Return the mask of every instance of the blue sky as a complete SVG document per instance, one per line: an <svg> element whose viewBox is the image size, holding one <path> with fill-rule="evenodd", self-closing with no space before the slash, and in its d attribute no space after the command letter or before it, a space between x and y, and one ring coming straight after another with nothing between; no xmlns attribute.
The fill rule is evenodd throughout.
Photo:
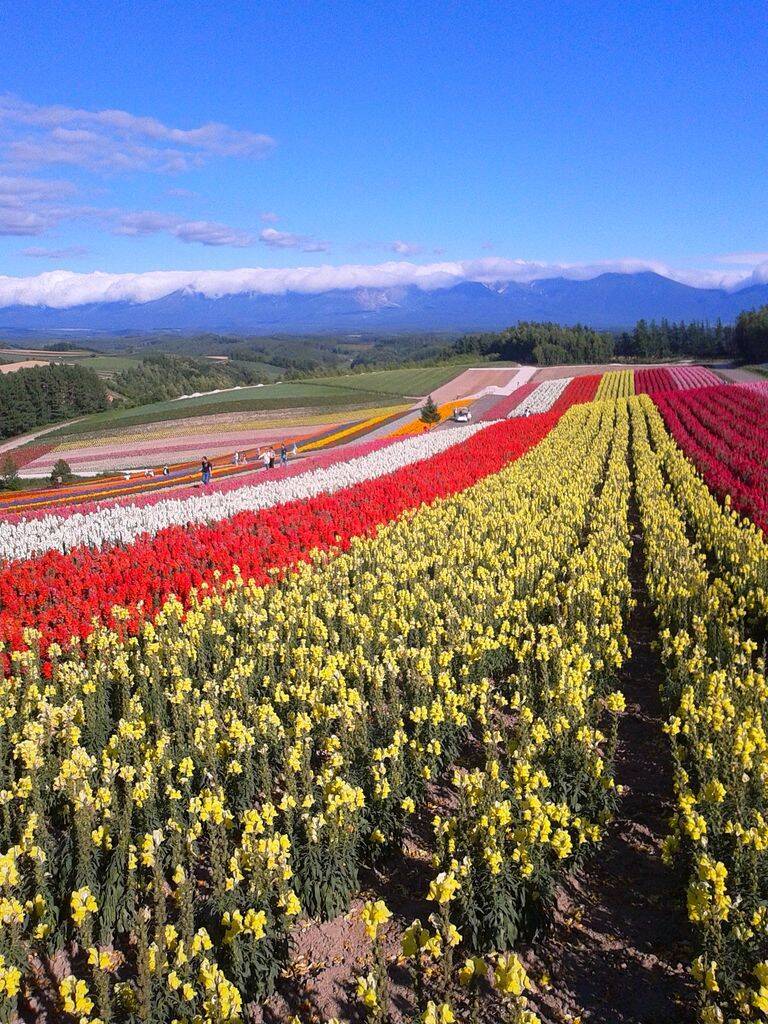
<svg viewBox="0 0 768 1024"><path fill-rule="evenodd" d="M768 31L765 3L441 3L91 3L6 4L0 53L5 98L0 106L0 273L24 277L56 269L117 274L151 271L461 261L513 259L550 264L634 260L741 274L768 260L766 173L768 161Z"/></svg>

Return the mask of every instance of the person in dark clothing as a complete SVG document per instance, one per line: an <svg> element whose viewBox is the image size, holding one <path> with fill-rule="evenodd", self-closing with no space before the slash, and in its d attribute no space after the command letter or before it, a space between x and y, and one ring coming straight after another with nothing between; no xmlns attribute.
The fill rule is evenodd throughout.
<svg viewBox="0 0 768 1024"><path fill-rule="evenodd" d="M209 458L207 456L202 459L201 469L202 481L203 485L209 484L212 476L212 464Z"/></svg>
<svg viewBox="0 0 768 1024"><path fill-rule="evenodd" d="M282 444L280 450L280 461L281 465L286 465L288 460L288 454L287 449L285 444Z"/></svg>

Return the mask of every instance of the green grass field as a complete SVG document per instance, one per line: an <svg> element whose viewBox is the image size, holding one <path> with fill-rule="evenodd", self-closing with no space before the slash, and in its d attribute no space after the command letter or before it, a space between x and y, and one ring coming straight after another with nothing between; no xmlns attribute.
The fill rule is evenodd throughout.
<svg viewBox="0 0 768 1024"><path fill-rule="evenodd" d="M422 397L456 377L466 367L454 365L408 368L368 372L356 375L347 375L323 381L326 385L335 387L403 397Z"/></svg>
<svg viewBox="0 0 768 1024"><path fill-rule="evenodd" d="M400 369L316 380L294 381L259 387L249 387L191 398L161 402L133 408L110 410L87 417L75 423L65 425L53 432L51 436L78 434L107 427L112 428L173 420L191 416L213 415L217 413L267 411L305 407L320 410L326 409L361 408L401 403L404 397L425 394L456 376L464 368L455 366L442 366L411 369Z"/></svg>
<svg viewBox="0 0 768 1024"><path fill-rule="evenodd" d="M92 353L83 351L55 353L30 349L18 350L0 349L0 362L13 362L27 360L37 360L53 363L64 363L81 365L92 370L104 379L110 379L116 374L122 371L140 365L141 359L124 356L93 355Z"/></svg>

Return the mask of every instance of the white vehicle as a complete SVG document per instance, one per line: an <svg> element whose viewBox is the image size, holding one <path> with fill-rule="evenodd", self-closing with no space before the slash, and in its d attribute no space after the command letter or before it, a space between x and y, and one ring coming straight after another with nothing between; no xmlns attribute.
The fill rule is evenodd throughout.
<svg viewBox="0 0 768 1024"><path fill-rule="evenodd" d="M462 407L454 410L452 418L456 423L468 423L472 421L471 413L468 407Z"/></svg>

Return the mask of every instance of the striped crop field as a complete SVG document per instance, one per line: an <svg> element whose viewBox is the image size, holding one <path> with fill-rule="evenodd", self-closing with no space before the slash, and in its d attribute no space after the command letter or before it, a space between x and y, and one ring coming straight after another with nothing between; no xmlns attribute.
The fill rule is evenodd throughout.
<svg viewBox="0 0 768 1024"><path fill-rule="evenodd" d="M0 903L5 928L0 946L0 1019L125 1024L233 1024L247 1021L552 1024L557 1020L622 1019L625 1003L641 997L647 1019L720 1024L763 1020L768 998L768 707L764 646L768 622L768 393L765 387L724 382L703 367L685 367L508 377L439 406L479 403L477 421L422 430L415 416L386 436L393 407L381 405L302 443L286 462L250 463L205 485L183 477L171 487L121 492L118 479L51 489L0 502ZM615 937L588 974L582 960L607 913L629 928L637 907L643 935ZM626 987L594 984L615 975ZM323 1005L310 999L322 982Z"/></svg>

